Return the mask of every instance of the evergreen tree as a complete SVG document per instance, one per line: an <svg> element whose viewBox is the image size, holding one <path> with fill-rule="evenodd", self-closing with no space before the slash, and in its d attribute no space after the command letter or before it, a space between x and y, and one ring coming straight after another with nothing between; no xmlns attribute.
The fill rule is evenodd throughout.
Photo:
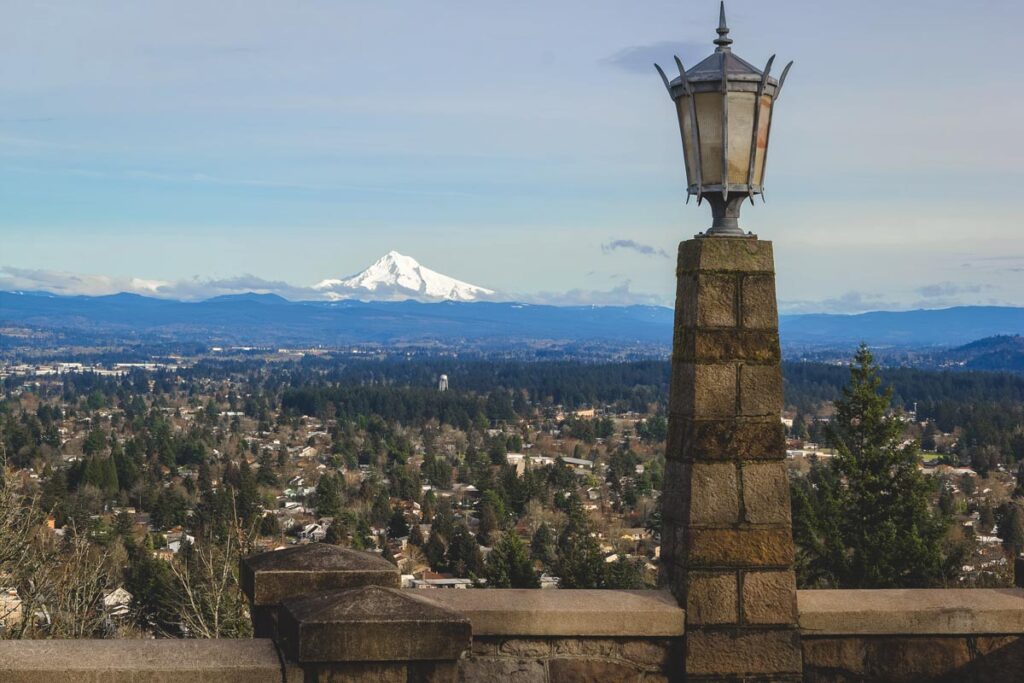
<svg viewBox="0 0 1024 683"><path fill-rule="evenodd" d="M431 528L431 536L438 535L447 543L450 539L454 526L454 515L448 500L443 500L438 503L436 512L434 515Z"/></svg>
<svg viewBox="0 0 1024 683"><path fill-rule="evenodd" d="M526 546L514 530L504 533L487 558L486 565L486 574L489 586L497 588L539 588L539 580L535 571Z"/></svg>
<svg viewBox="0 0 1024 683"><path fill-rule="evenodd" d="M395 508L388 523L388 539L397 539L409 536L410 532L410 528L405 518L404 514L400 508Z"/></svg>
<svg viewBox="0 0 1024 683"><path fill-rule="evenodd" d="M428 540L423 547L423 551L428 563L433 570L439 572L445 570L445 565L446 545L439 535L432 530Z"/></svg>
<svg viewBox="0 0 1024 683"><path fill-rule="evenodd" d="M615 561L605 564L605 578L604 587L609 589L622 590L630 590L641 589L645 587L642 561L638 559L629 559L621 555Z"/></svg>
<svg viewBox="0 0 1024 683"><path fill-rule="evenodd" d="M459 522L454 526L448 547L446 563L452 572L461 577L480 574L483 563L479 546L464 522Z"/></svg>
<svg viewBox="0 0 1024 683"><path fill-rule="evenodd" d="M488 546L493 545L495 539L494 534L499 528L498 520L493 503L485 499L481 504L480 515L477 537L481 544Z"/></svg>
<svg viewBox="0 0 1024 683"><path fill-rule="evenodd" d="M343 503L340 490L340 483L338 479L330 474L325 473L321 477L317 485L315 493L315 505L318 516L335 518L340 514Z"/></svg>
<svg viewBox="0 0 1024 683"><path fill-rule="evenodd" d="M257 483L264 486L273 487L279 484L278 476L275 472L275 459L273 453L268 450L262 450L257 458L258 468L256 479Z"/></svg>
<svg viewBox="0 0 1024 683"><path fill-rule="evenodd" d="M564 534L560 542L559 557L555 567L555 572L561 579L560 588L603 588L605 584L605 563L597 540L587 532L574 532Z"/></svg>
<svg viewBox="0 0 1024 683"><path fill-rule="evenodd" d="M555 538L553 533L547 524L542 522L538 527L531 540L531 552L533 559L539 562L546 567L551 567L557 560L557 555L555 551Z"/></svg>
<svg viewBox="0 0 1024 683"><path fill-rule="evenodd" d="M999 535L1007 552L1013 557L1020 555L1024 550L1024 505L1017 501L1011 501L1000 507L998 518Z"/></svg>
<svg viewBox="0 0 1024 683"><path fill-rule="evenodd" d="M417 523L412 525L409 537L409 543L418 547L422 547L425 540L423 537L422 531L420 525Z"/></svg>
<svg viewBox="0 0 1024 683"><path fill-rule="evenodd" d="M892 390L882 390L878 368L866 346L860 346L850 371L850 382L835 405L837 411L827 429L829 444L837 451L834 458L793 487L794 535L801 556L798 561L801 584L849 588L923 587L940 584L950 573L941 548L947 522L930 511L931 485L917 468L918 454L915 444L902 445L902 421L887 415Z"/></svg>

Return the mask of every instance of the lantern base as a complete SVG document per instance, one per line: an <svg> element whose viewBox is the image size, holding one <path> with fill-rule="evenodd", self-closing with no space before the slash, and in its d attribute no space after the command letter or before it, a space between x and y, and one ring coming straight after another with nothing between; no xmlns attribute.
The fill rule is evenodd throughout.
<svg viewBox="0 0 1024 683"><path fill-rule="evenodd" d="M711 237L756 237L753 233L745 232L739 227L738 222L741 207L743 202L749 198L748 194L729 193L725 199L719 194L710 194L703 197L711 206L713 221L712 228L698 236Z"/></svg>

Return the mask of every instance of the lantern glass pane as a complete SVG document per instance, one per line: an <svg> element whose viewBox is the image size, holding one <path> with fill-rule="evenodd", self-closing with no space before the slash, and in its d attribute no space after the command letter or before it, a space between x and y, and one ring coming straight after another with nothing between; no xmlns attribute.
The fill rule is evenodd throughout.
<svg viewBox="0 0 1024 683"><path fill-rule="evenodd" d="M767 94L763 94L760 100L760 110L758 124L758 130L756 140L756 146L754 176L754 184L760 187L763 185L768 138L771 117L772 97Z"/></svg>
<svg viewBox="0 0 1024 683"><path fill-rule="evenodd" d="M750 155L753 138L754 118L756 94L751 92L728 92L728 180L730 184L746 185L748 181L748 174L750 166Z"/></svg>
<svg viewBox="0 0 1024 683"><path fill-rule="evenodd" d="M690 97L680 97L676 102L681 132L688 188L697 184L697 145L690 109Z"/></svg>
<svg viewBox="0 0 1024 683"><path fill-rule="evenodd" d="M711 92L694 94L700 141L700 157L703 186L722 184L723 131L722 112L723 98L721 93Z"/></svg>

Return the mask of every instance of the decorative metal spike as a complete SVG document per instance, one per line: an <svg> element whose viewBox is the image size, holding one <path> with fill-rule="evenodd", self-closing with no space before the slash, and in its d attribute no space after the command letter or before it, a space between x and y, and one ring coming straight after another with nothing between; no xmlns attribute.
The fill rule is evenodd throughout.
<svg viewBox="0 0 1024 683"><path fill-rule="evenodd" d="M680 74L680 79L683 86L684 90L687 94L690 94L690 89L688 80L686 75L686 71L684 66L681 60L678 56L674 56L674 59Z"/></svg>
<svg viewBox="0 0 1024 683"><path fill-rule="evenodd" d="M688 205L690 201L691 197L691 195L688 191L685 204Z"/></svg>
<svg viewBox="0 0 1024 683"><path fill-rule="evenodd" d="M729 46L734 42L731 38L728 38L729 30L727 24L724 4L724 0L721 1L720 8L720 20L718 29L716 31L719 37L713 41L719 52L732 50Z"/></svg>
<svg viewBox="0 0 1024 683"><path fill-rule="evenodd" d="M663 70L659 65L655 63L654 65L660 76L667 90L671 93L671 89L670 82Z"/></svg>
<svg viewBox="0 0 1024 683"><path fill-rule="evenodd" d="M762 82L766 82L771 70L774 61L777 56L773 54L768 60L764 69L763 74Z"/></svg>
<svg viewBox="0 0 1024 683"><path fill-rule="evenodd" d="M787 64L782 73L780 77L777 85L774 99L777 101L782 89L787 76L793 64L793 60Z"/></svg>

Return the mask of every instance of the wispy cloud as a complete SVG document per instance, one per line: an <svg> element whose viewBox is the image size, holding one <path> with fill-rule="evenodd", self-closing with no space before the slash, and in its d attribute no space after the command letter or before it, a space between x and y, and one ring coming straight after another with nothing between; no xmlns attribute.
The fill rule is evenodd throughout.
<svg viewBox="0 0 1024 683"><path fill-rule="evenodd" d="M78 274L62 271L39 269L28 269L4 266L0 270L0 291L44 291L62 295L101 296L126 292L155 297L182 300L200 300L218 296L251 292L260 293L273 293L292 300L305 300L324 298L321 293L311 288L294 286L282 281L270 281L249 274L225 279L198 278L170 281L132 277L115 277L103 275Z"/></svg>
<svg viewBox="0 0 1024 683"><path fill-rule="evenodd" d="M602 252L609 254L620 249L631 250L644 255L651 256L659 256L667 259L669 256L664 250L653 246L644 244L628 239L617 239L608 243L601 245Z"/></svg>
<svg viewBox="0 0 1024 683"><path fill-rule="evenodd" d="M839 296L817 300L779 300L779 307L783 312L792 314L805 313L857 313L880 310L900 309L905 307L895 302L887 301L884 296L880 294L858 291L849 291Z"/></svg>
<svg viewBox="0 0 1024 683"><path fill-rule="evenodd" d="M973 283L963 284L946 281L944 282L931 284L920 287L915 290L920 296L926 299L949 297L962 294L977 294L987 289L991 289L991 285L986 285Z"/></svg>
<svg viewBox="0 0 1024 683"><path fill-rule="evenodd" d="M669 304L662 296L654 294L634 291L630 288L632 283L628 280L607 290L578 288L563 292L540 292L533 294L518 295L513 299L527 303L568 306L595 305L610 305L615 306L638 305L664 306Z"/></svg>
<svg viewBox="0 0 1024 683"><path fill-rule="evenodd" d="M629 46L602 61L605 64L635 73L654 74L653 63L659 63L669 74L675 70L673 56L678 55L687 69L694 65L697 61L706 56L708 51L707 42L685 41L663 41L649 44Z"/></svg>

